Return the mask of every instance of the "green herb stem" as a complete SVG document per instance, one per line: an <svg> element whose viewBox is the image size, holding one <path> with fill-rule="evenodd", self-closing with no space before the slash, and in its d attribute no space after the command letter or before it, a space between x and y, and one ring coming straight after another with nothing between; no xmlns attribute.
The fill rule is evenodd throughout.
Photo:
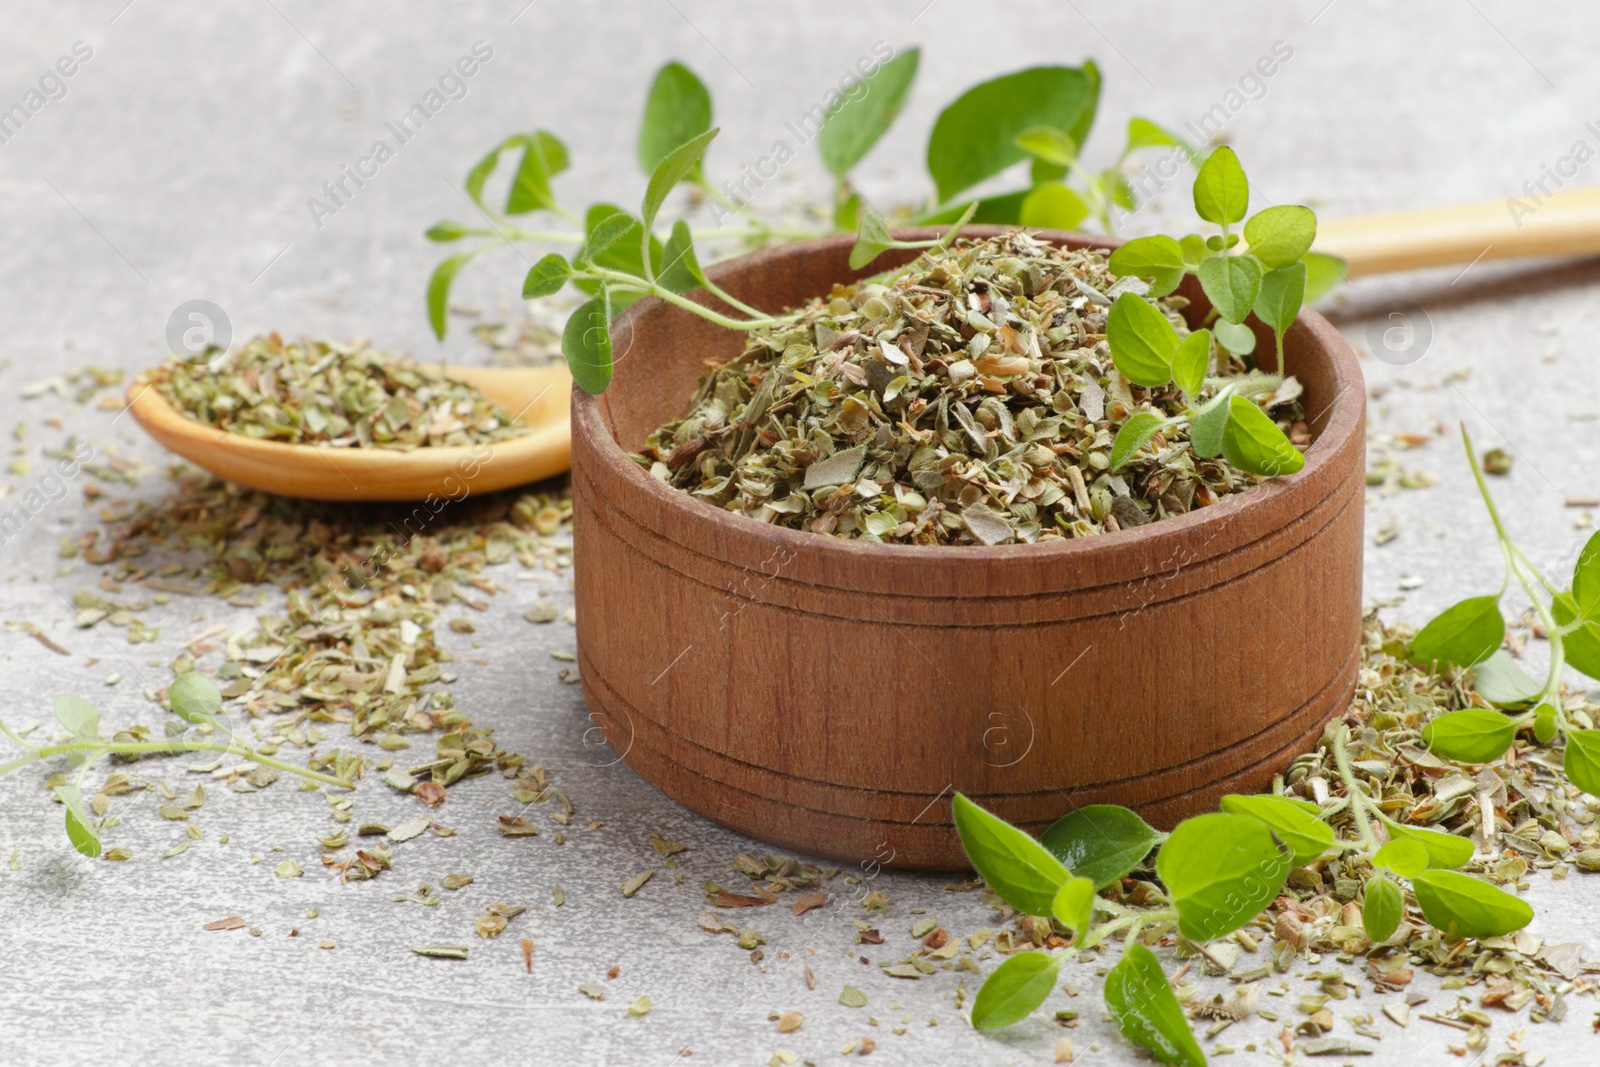
<svg viewBox="0 0 1600 1067"><path fill-rule="evenodd" d="M1369 852L1376 852L1380 845L1370 825L1371 811L1371 802L1364 789L1356 779L1350 764L1346 743L1350 728L1342 723L1332 735L1331 744L1338 770L1350 803L1350 810L1363 844Z"/></svg>
<svg viewBox="0 0 1600 1067"><path fill-rule="evenodd" d="M206 751L241 756L251 761L328 785L349 789L355 788L354 783L264 755L246 746L213 742L180 741L152 742L118 742L80 741L33 750L33 754L0 766L0 776L38 760L81 752L92 752L123 756L160 755Z"/></svg>
<svg viewBox="0 0 1600 1067"><path fill-rule="evenodd" d="M742 320L732 318L711 310L657 283L645 281L635 275L590 265L585 272L589 276L612 283L614 288L621 291L638 292L656 296L725 328L744 331L777 324L781 320L771 317L756 317Z"/></svg>

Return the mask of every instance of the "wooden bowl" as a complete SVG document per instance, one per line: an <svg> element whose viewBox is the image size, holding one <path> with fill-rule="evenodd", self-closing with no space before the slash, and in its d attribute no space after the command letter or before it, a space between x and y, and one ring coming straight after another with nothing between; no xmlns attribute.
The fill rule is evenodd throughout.
<svg viewBox="0 0 1600 1067"><path fill-rule="evenodd" d="M578 641L582 682L592 717L622 760L664 793L708 818L768 842L865 865L946 870L967 867L951 818L955 790L1036 833L1074 806L1106 802L1130 805L1159 827L1213 807L1221 793L1262 788L1347 705L1356 680L1361 615L1364 391L1356 360L1339 333L1318 314L1304 311L1285 338L1287 368L1302 380L1314 439L1302 471L1185 515L1090 539L999 547L927 547L869 544L764 525L662 485L627 457L658 425L682 411L706 367L740 352L743 338L653 298L631 305L614 324L617 378L600 398L573 391L573 475ZM713 278L741 300L776 312L865 273L848 268L849 235L786 245L721 264ZM1044 237L1073 246L1113 247L1115 242L1063 232ZM1209 309L1193 278L1185 282L1196 318ZM872 265L877 272L903 262L910 253L891 252ZM1272 352L1271 333L1255 321L1260 352Z"/></svg>

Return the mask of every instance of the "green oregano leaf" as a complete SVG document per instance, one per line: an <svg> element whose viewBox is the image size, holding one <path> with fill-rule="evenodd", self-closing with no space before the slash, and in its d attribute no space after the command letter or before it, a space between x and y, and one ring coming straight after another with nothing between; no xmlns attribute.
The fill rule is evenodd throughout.
<svg viewBox="0 0 1600 1067"><path fill-rule="evenodd" d="M1469 708L1440 716L1428 722L1421 732L1422 741L1435 753L1445 758L1467 763L1487 763L1500 757L1510 748L1516 732L1515 722L1500 712L1476 708Z"/></svg>
<svg viewBox="0 0 1600 1067"><path fill-rule="evenodd" d="M686 220L680 219L675 222L663 252L657 278L657 283L674 292L683 292L706 285L706 280L697 258L689 225Z"/></svg>
<svg viewBox="0 0 1600 1067"><path fill-rule="evenodd" d="M1177 334L1172 324L1158 308L1136 294L1125 292L1117 297L1108 313L1107 335L1114 364L1124 377L1135 384L1147 387L1162 386L1172 378L1171 359L1178 345Z"/></svg>
<svg viewBox="0 0 1600 1067"><path fill-rule="evenodd" d="M1174 238L1162 234L1131 239L1113 250L1109 258L1109 269L1114 275L1140 277L1151 284L1150 296L1158 298L1174 291L1184 277L1187 267L1184 250Z"/></svg>
<svg viewBox="0 0 1600 1067"><path fill-rule="evenodd" d="M1558 730L1558 722L1554 708L1550 704L1546 703L1538 706L1535 711L1534 732L1536 740L1543 744L1547 744L1554 740Z"/></svg>
<svg viewBox="0 0 1600 1067"><path fill-rule="evenodd" d="M1472 668L1472 688L1488 702L1498 707L1514 709L1524 708L1534 703L1543 691L1543 683L1528 676L1505 649L1498 649L1487 658Z"/></svg>
<svg viewBox="0 0 1600 1067"><path fill-rule="evenodd" d="M221 696L215 684L206 676L196 671L190 671L178 676L169 688L169 699L173 712L189 724L200 724L213 720L221 705Z"/></svg>
<svg viewBox="0 0 1600 1067"><path fill-rule="evenodd" d="M1162 835L1130 809L1115 805L1088 805L1070 812L1054 822L1040 837L1040 843L1048 849L1071 871L1092 881L1098 889L1116 882L1135 868L1161 839Z"/></svg>
<svg viewBox="0 0 1600 1067"><path fill-rule="evenodd" d="M1428 850L1421 841L1406 837L1395 837L1379 849L1372 857L1372 862L1375 867L1385 868L1400 876L1411 878L1427 868L1430 861Z"/></svg>
<svg viewBox="0 0 1600 1067"><path fill-rule="evenodd" d="M1056 895L1052 909L1053 918L1072 931L1075 937L1080 938L1088 930L1092 916L1097 887L1093 881L1085 877L1077 876L1062 884Z"/></svg>
<svg viewBox="0 0 1600 1067"><path fill-rule="evenodd" d="M451 242L459 239L467 235L469 229L462 224L449 220L443 220L426 230L424 235L428 240L436 242Z"/></svg>
<svg viewBox="0 0 1600 1067"><path fill-rule="evenodd" d="M1580 552L1574 567L1571 592L1573 602L1584 619L1589 620L1600 617L1600 533L1593 534Z"/></svg>
<svg viewBox="0 0 1600 1067"><path fill-rule="evenodd" d="M1058 168L1064 168L1077 158L1078 146L1069 135L1063 131L1047 126L1036 126L1024 131L1015 138L1015 143L1030 154Z"/></svg>
<svg viewBox="0 0 1600 1067"><path fill-rule="evenodd" d="M1201 329L1193 332L1183 339L1172 356L1172 372L1175 382L1192 403L1204 386L1206 373L1210 365L1211 342L1212 336L1209 330Z"/></svg>
<svg viewBox="0 0 1600 1067"><path fill-rule="evenodd" d="M1310 249L1315 237L1317 224L1315 213L1307 207L1296 205L1284 205L1267 208L1250 217L1244 227L1244 239L1248 243L1250 252L1268 269L1279 269L1297 263Z"/></svg>
<svg viewBox="0 0 1600 1067"><path fill-rule="evenodd" d="M1048 952L1028 951L1010 956L985 980L974 1001L971 1022L976 1030L1000 1029L1015 1024L1028 1016L1046 1000L1054 988L1060 965L1060 960Z"/></svg>
<svg viewBox="0 0 1600 1067"><path fill-rule="evenodd" d="M1178 930L1191 941L1202 942L1223 936L1247 924L1279 893L1290 868L1290 858L1265 825L1253 818L1223 813L1211 813L1188 819L1178 825L1161 847L1157 857L1157 872L1179 914Z"/></svg>
<svg viewBox="0 0 1600 1067"><path fill-rule="evenodd" d="M1134 456L1165 423L1164 419L1152 413L1140 411L1130 416L1119 430L1113 442L1110 458L1110 468L1112 472L1120 472Z"/></svg>
<svg viewBox="0 0 1600 1067"><path fill-rule="evenodd" d="M1082 69L1056 66L1029 68L973 86L943 110L937 118L929 138L926 161L941 203L1028 157L1027 151L1016 144L1016 137L1032 127L1045 126L1064 131L1081 145L1088 130L1083 118L1092 120L1099 89L1098 72L1089 63Z"/></svg>
<svg viewBox="0 0 1600 1067"><path fill-rule="evenodd" d="M464 264L478 254L479 249L449 257L438 264L430 278L427 288L426 299L430 324L437 338L442 339L446 336L449 295L455 276Z"/></svg>
<svg viewBox="0 0 1600 1067"><path fill-rule="evenodd" d="M75 741L94 741L98 736L100 716L98 710L86 700L74 695L64 694L56 697L53 704L54 714L63 727L67 729Z"/></svg>
<svg viewBox="0 0 1600 1067"><path fill-rule="evenodd" d="M1472 666L1488 658L1504 641L1505 624L1499 608L1499 594L1469 598L1454 604L1424 626L1413 639L1410 650L1411 661L1423 664L1434 662L1459 666Z"/></svg>
<svg viewBox="0 0 1600 1067"><path fill-rule="evenodd" d="M1402 892L1394 882L1380 874L1368 878L1365 886L1362 910L1363 927L1368 939L1375 944L1385 941L1397 931L1404 914L1404 900Z"/></svg>
<svg viewBox="0 0 1600 1067"><path fill-rule="evenodd" d="M606 295L602 293L586 302L575 311L565 325L562 338L562 349L575 382L588 393L599 394L609 385L613 371L612 347L609 331L610 315Z"/></svg>
<svg viewBox="0 0 1600 1067"><path fill-rule="evenodd" d="M1259 263L1248 255L1215 254L1207 257L1199 265L1197 272L1203 290L1220 316L1229 323L1240 324L1250 314L1261 288L1262 272Z"/></svg>
<svg viewBox="0 0 1600 1067"><path fill-rule="evenodd" d="M1479 879L1453 871L1429 870L1412 877L1412 889L1425 918L1451 941L1467 937L1480 938L1502 936L1523 928L1533 919L1533 910L1526 902Z"/></svg>
<svg viewBox="0 0 1600 1067"><path fill-rule="evenodd" d="M1211 327L1218 342L1224 349L1236 355L1245 356L1253 353L1257 342L1256 335L1250 327L1241 323L1233 323L1220 318Z"/></svg>
<svg viewBox="0 0 1600 1067"><path fill-rule="evenodd" d="M1269 795L1228 795L1221 798L1220 807L1223 812L1252 818L1267 826L1291 852L1291 862L1296 866L1302 866L1317 858L1334 844L1334 835L1331 827L1290 800Z"/></svg>
<svg viewBox="0 0 1600 1067"><path fill-rule="evenodd" d="M576 263L583 264L590 262L610 249L639 224L632 216L624 212L618 211L599 218L586 236L584 243L574 257Z"/></svg>
<svg viewBox="0 0 1600 1067"><path fill-rule="evenodd" d="M1207 1061L1192 1032L1167 978L1153 952L1141 942L1135 941L1124 950L1123 955L1107 974L1104 989L1106 1007L1122 1035L1135 1045L1150 1050L1157 1062L1178 1067L1205 1067Z"/></svg>
<svg viewBox="0 0 1600 1067"><path fill-rule="evenodd" d="M102 844L91 818L83 805L77 785L56 786L53 791L65 808L65 826L68 837L75 850L89 858L98 858L102 852Z"/></svg>
<svg viewBox="0 0 1600 1067"><path fill-rule="evenodd" d="M1220 146L1213 151L1200 168L1193 186L1193 195L1196 212L1204 220L1221 225L1232 225L1244 219L1248 211L1249 187L1245 174L1234 151L1226 146Z"/></svg>
<svg viewBox="0 0 1600 1067"><path fill-rule="evenodd" d="M953 802L955 822L962 845L977 872L1003 900L1021 913L1037 916L1051 916L1058 889L1073 876L1051 852L1030 835L983 809L959 792Z"/></svg>
<svg viewBox="0 0 1600 1067"><path fill-rule="evenodd" d="M1302 259L1308 270L1304 300L1305 304L1313 304L1329 293L1346 279L1349 265L1340 257L1331 254L1316 252L1308 252Z"/></svg>
<svg viewBox="0 0 1600 1067"><path fill-rule="evenodd" d="M1029 228L1067 230L1075 229L1090 213L1090 207L1079 194L1059 181L1048 181L1039 184L1028 193L1022 202L1019 219L1021 225Z"/></svg>
<svg viewBox="0 0 1600 1067"><path fill-rule="evenodd" d="M1420 828L1404 826L1385 820L1385 825L1392 839L1410 839L1420 843L1426 851L1428 868L1452 869L1460 867L1472 858L1473 846L1470 840L1448 833Z"/></svg>
<svg viewBox="0 0 1600 1067"><path fill-rule="evenodd" d="M1272 420L1253 401L1235 395L1229 401L1227 422L1223 430L1222 455L1236 468L1267 477L1294 474L1304 466L1304 456L1289 440Z"/></svg>
<svg viewBox="0 0 1600 1067"><path fill-rule="evenodd" d="M673 61L660 68L654 78L647 96L637 148L638 161L643 172L649 176L672 150L709 129L712 121L712 104L709 92L701 80L683 64Z"/></svg>
<svg viewBox="0 0 1600 1067"><path fill-rule="evenodd" d="M1567 731L1563 770L1568 780L1584 792L1592 796L1600 797L1600 730L1587 730L1572 728Z"/></svg>
<svg viewBox="0 0 1600 1067"><path fill-rule="evenodd" d="M545 131L537 131L530 135L508 140L508 146L520 141L523 148L523 154L508 192L506 211L508 215L522 214L535 210L556 208L556 200L551 189L551 179L568 168L568 154L565 146L557 137Z"/></svg>
<svg viewBox="0 0 1600 1067"><path fill-rule="evenodd" d="M560 290L572 275L572 270L565 258L558 253L549 253L538 261L529 271L525 279L522 294L524 299L534 299L552 295Z"/></svg>
<svg viewBox="0 0 1600 1067"><path fill-rule="evenodd" d="M672 189L697 169L709 143L719 134L719 129L713 127L689 139L666 154L651 172L641 207L642 227L647 230L652 228L658 213Z"/></svg>
<svg viewBox="0 0 1600 1067"><path fill-rule="evenodd" d="M1228 422L1232 392L1231 387L1224 387L1218 394L1201 406L1191 419L1190 430L1190 440L1193 451L1201 458L1214 458L1222 454L1224 433Z"/></svg>
<svg viewBox="0 0 1600 1067"><path fill-rule="evenodd" d="M1286 267L1270 271L1262 277L1260 289L1253 306L1256 316L1274 330L1281 351L1283 336L1294 323L1303 303L1306 275L1306 265L1297 262Z"/></svg>
<svg viewBox="0 0 1600 1067"><path fill-rule="evenodd" d="M818 135L818 150L825 167L836 177L842 179L871 149L889 128L901 111L917 72L920 58L920 49L910 47L880 66L863 81L863 95L853 98L845 97L825 120Z"/></svg>

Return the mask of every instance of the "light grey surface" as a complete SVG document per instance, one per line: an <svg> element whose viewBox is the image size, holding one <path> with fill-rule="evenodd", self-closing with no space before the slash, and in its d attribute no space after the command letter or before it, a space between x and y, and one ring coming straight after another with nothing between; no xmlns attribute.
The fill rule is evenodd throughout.
<svg viewBox="0 0 1600 1067"><path fill-rule="evenodd" d="M762 5L700 2L439 5L157 2L27 5L11 0L0 46L0 103L17 99L78 39L95 54L0 153L0 426L27 421L30 455L64 438L39 420L59 412L69 430L158 468L160 453L113 413L16 398L22 384L87 361L136 369L159 358L167 313L197 296L221 303L237 331L362 335L422 354L480 358L463 330L441 347L426 333L421 289L439 251L418 236L437 217L469 217L459 187L466 166L504 133L546 125L572 145L575 169L560 182L569 202L638 196L632 139L648 73L667 57L683 58L711 83L725 132L711 159L713 174L756 158L876 40L923 45L922 75L906 115L859 173L875 201L922 195L922 139L938 107L972 81L1029 64L1098 58L1107 80L1095 151L1107 152L1129 113L1179 125L1209 109L1280 39L1294 54L1227 126L1262 194L1277 202L1309 200L1331 215L1506 196L1586 138L1600 76L1591 56L1600 21L1589 5L1491 2L1235 4L1177 17L1158 4L956 3ZM373 882L342 887L322 872L313 838L332 827L322 798L280 786L255 797L217 791L201 817L208 839L170 861L156 858L181 835L144 794L118 804L130 863L88 862L70 851L34 771L1 781L0 868L0 1060L6 1063L670 1063L763 1064L780 1048L826 1063L859 1036L878 1041L871 1063L1049 1063L1056 1034L1071 1033L1083 1063L1135 1062L1100 1015L1092 965L1069 965L1083 1023L1069 1033L1040 1017L994 1039L975 1035L954 1005L960 973L903 982L857 961L904 957L916 908L963 934L995 922L978 895L945 892L952 879L880 873L801 922L783 906L730 915L766 936L764 963L696 927L702 878L733 884L728 859L755 846L669 803L595 744L576 688L554 681L549 650L573 648L570 626L530 627L517 616L534 589L509 575L486 628L443 639L464 656L456 699L509 747L542 762L579 807L566 845L540 839L499 840L492 817L516 808L493 779L461 785L439 815L461 833L399 845L394 869ZM1364 361L1372 384L1406 382L1372 405L1373 433L1432 431L1465 418L1482 443L1514 452L1515 470L1495 486L1534 559L1555 564L1584 536L1563 497L1597 494L1595 310L1593 264L1541 269L1480 266L1354 286L1338 322L1362 344L1365 314L1398 293L1426 308L1432 347L1407 369ZM58 575L57 540L89 523L77 487L0 552L0 618L35 620L75 654L61 659L19 633L0 634L0 716L24 725L46 715L50 694L70 690L95 698L112 724L154 720L140 692L195 632L247 613L207 601L150 613L161 640L130 648L119 632L75 631L64 596L97 578L86 564ZM1367 552L1367 597L1392 598L1405 577L1423 581L1390 612L1411 622L1498 581L1497 555L1451 430L1401 460L1439 475L1440 486L1371 500L1369 532L1398 520L1400 536ZM319 229L305 204L479 39L495 52L471 86ZM1594 886L1579 878L1533 887L1540 936L1594 945ZM1382 1019L1378 1063L1462 1063L1443 1049L1458 1033L1420 1022L1404 1032ZM1564 1026L1531 1027L1525 1045L1564 1065L1596 1058L1585 997ZM465 276L461 300L509 309L525 265L502 251ZM478 943L470 924L490 900L532 905L498 941ZM478 879L434 909L392 900L453 870ZM415 807L372 782L357 794L360 818L397 822ZM644 839L652 830L690 845L676 886ZM803 180L764 189L757 206L772 212L820 182L808 149ZM1189 216L1182 180L1133 229ZM420 959L407 945L471 941L469 962ZM263 934L201 932L203 923L239 914ZM852 945L857 917L884 930L882 948ZM888 914L871 916L851 898L874 888L888 894ZM617 886L650 866L663 871L629 902ZM770 1012L805 1012L799 1032L776 1034ZM869 993L866 1010L836 1005L846 982ZM1493 1052L1526 1020L1496 1018ZM288 856L309 873L285 882L271 868ZM532 975L523 973L519 938L537 941ZM157 499L165 481L152 474L136 495ZM642 1019L624 1011L641 994L655 1005ZM577 992L583 982L607 985L603 1003ZM1278 1030L1258 1021L1233 1046ZM810 959L817 989L807 990L799 960ZM6 478L22 494L39 476ZM549 907L557 883L570 903Z"/></svg>

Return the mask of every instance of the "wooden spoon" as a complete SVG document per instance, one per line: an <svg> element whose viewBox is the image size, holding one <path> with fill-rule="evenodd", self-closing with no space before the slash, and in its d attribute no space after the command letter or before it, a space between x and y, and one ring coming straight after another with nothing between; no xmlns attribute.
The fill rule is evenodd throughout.
<svg viewBox="0 0 1600 1067"><path fill-rule="evenodd" d="M571 443L569 416L571 377L564 363L536 368L475 368L440 365L440 372L473 385L532 429L527 435L478 446L424 447L409 450L317 446L254 439L202 424L178 411L141 376L129 387L128 405L140 425L164 446L193 463L228 480L270 493L321 500L457 500L471 492L483 493L540 480L566 471L570 467Z"/></svg>

